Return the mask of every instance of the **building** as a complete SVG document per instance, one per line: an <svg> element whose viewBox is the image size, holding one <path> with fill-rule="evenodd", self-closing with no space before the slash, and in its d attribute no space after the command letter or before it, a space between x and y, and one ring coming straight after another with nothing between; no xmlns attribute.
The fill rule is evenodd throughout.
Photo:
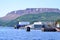
<svg viewBox="0 0 60 40"><path fill-rule="evenodd" d="M40 28L38 29L42 28L43 23L41 22L34 22L33 27L36 28Z"/></svg>
<svg viewBox="0 0 60 40"><path fill-rule="evenodd" d="M56 27L60 27L60 22L56 22L55 25Z"/></svg>
<svg viewBox="0 0 60 40"><path fill-rule="evenodd" d="M15 28L19 29L20 28L24 28L25 26L30 24L30 22L18 22L16 27Z"/></svg>

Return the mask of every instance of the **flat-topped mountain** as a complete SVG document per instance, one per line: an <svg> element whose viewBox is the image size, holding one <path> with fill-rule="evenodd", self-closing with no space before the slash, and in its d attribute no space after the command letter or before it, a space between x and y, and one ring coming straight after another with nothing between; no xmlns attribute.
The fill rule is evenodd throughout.
<svg viewBox="0 0 60 40"><path fill-rule="evenodd" d="M28 9L21 10L17 10L10 12L5 16L1 18L0 19L0 25L6 26L4 25L8 26L12 26L16 25L18 18L20 22L21 21L28 21L32 23L35 21L55 21L59 19L60 19L60 10L56 8L26 8Z"/></svg>
<svg viewBox="0 0 60 40"><path fill-rule="evenodd" d="M60 10L56 8L28 8L24 10L18 10L10 12L11 15L11 13L20 14L21 15L22 14L26 14L33 13L37 13L48 12L60 12Z"/></svg>
<svg viewBox="0 0 60 40"><path fill-rule="evenodd" d="M35 14L47 12L56 12L60 13L60 10L56 8L28 8L24 10L19 10L13 11L9 13L5 16L1 18L2 20L9 21L13 20L19 17L20 16L27 14Z"/></svg>

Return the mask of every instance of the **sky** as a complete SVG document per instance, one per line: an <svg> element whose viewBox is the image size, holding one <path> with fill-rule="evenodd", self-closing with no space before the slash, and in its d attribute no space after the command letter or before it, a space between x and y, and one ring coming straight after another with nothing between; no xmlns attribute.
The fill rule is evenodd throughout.
<svg viewBox="0 0 60 40"><path fill-rule="evenodd" d="M60 10L60 0L0 0L0 17L2 17L6 15L8 13L12 11L21 10L28 8L59 8Z"/></svg>

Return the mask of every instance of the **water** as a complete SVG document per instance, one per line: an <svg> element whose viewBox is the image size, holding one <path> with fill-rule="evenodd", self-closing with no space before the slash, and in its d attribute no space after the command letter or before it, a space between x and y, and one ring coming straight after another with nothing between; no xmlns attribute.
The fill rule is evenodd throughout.
<svg viewBox="0 0 60 40"><path fill-rule="evenodd" d="M0 28L0 40L60 40L60 32L43 32L40 30L32 30L29 32L26 31L26 29L15 29L11 27L3 27L5 28L1 27Z"/></svg>

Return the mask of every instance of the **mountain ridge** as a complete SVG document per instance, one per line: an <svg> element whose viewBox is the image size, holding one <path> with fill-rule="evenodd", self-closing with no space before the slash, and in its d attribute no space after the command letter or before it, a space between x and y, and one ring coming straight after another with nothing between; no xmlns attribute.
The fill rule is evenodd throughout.
<svg viewBox="0 0 60 40"><path fill-rule="evenodd" d="M10 12L5 16L1 18L2 20L9 21L13 20L23 15L28 14L34 14L47 12L56 12L60 13L60 10L57 8L29 8L22 10L18 10Z"/></svg>

